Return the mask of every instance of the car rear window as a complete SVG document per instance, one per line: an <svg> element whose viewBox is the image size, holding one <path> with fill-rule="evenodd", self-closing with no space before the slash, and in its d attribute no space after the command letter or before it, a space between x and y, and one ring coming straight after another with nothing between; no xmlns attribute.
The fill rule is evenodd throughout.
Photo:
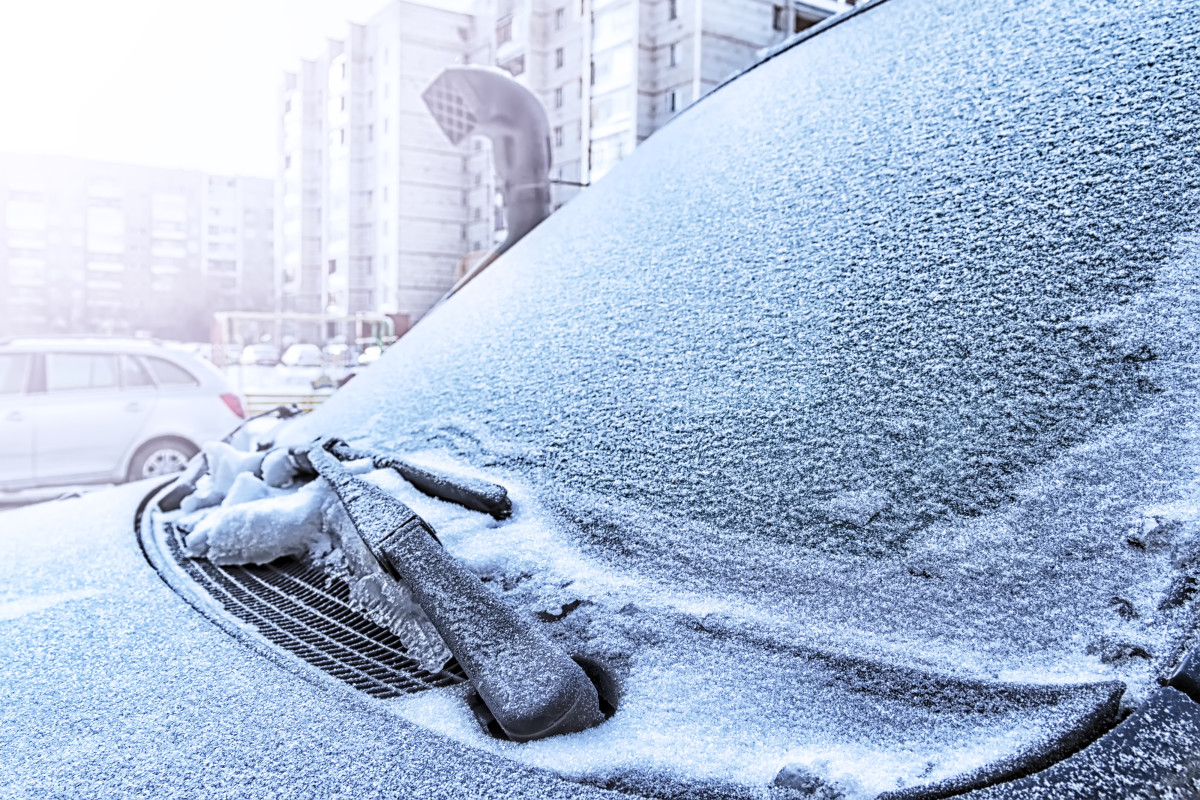
<svg viewBox="0 0 1200 800"><path fill-rule="evenodd" d="M49 353L46 357L46 376L47 390L51 392L115 388L119 387L119 377L118 356L109 354Z"/></svg>
<svg viewBox="0 0 1200 800"><path fill-rule="evenodd" d="M0 395L19 394L26 392L27 384L28 365L30 358L27 354L6 354L0 356Z"/></svg>
<svg viewBox="0 0 1200 800"><path fill-rule="evenodd" d="M146 362L157 384L161 386L199 385L199 381L192 375L180 366L161 358L155 357L147 357Z"/></svg>

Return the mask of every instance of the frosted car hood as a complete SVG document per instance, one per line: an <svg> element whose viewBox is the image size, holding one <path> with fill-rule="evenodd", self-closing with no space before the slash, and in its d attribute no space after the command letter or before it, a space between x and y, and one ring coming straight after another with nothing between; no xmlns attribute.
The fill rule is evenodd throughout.
<svg viewBox="0 0 1200 800"><path fill-rule="evenodd" d="M0 705L0 794L12 791L21 797L146 795L156 797L247 796L367 797L379 794L408 797L588 797L592 790L452 742L389 714L384 705L358 701L353 693L330 692L260 656L190 609L147 564L131 531L134 510L151 485L136 484L73 500L0 513L0 661L4 700Z"/></svg>

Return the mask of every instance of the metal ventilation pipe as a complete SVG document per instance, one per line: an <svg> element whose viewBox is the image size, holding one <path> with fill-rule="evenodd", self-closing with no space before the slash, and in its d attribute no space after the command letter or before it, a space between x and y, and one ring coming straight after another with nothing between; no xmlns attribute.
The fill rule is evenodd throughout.
<svg viewBox="0 0 1200 800"><path fill-rule="evenodd" d="M485 136L492 141L495 167L501 179L508 237L485 258L484 265L507 250L550 214L550 173L551 157L548 118L544 108L533 93L499 68L470 65L449 67L442 71L422 94L423 100L449 140L457 146L473 133Z"/></svg>

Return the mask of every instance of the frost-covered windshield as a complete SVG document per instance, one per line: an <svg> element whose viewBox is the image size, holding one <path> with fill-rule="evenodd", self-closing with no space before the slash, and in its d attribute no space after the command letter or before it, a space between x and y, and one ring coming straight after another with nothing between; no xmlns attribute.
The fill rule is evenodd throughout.
<svg viewBox="0 0 1200 800"><path fill-rule="evenodd" d="M1170 650L1171 592L1191 559L1195 442L1196 282L1200 267L1200 79L1195 12L1153 4L891 0L783 53L686 111L424 321L308 425L396 451L440 449L499 475L519 475L585 551L614 565L743 592L817 632L881 651L936 639L959 668L1016 674L1048 652L1065 675L1093 663L1099 673ZM909 649L905 659L942 658Z"/></svg>

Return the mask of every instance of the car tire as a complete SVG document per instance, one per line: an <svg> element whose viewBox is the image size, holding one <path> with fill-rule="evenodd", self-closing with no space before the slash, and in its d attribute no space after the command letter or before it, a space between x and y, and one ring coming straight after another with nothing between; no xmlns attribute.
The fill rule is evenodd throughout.
<svg viewBox="0 0 1200 800"><path fill-rule="evenodd" d="M171 437L153 440L140 447L131 460L127 478L132 481L163 476L181 471L188 462L200 449L185 439Z"/></svg>

